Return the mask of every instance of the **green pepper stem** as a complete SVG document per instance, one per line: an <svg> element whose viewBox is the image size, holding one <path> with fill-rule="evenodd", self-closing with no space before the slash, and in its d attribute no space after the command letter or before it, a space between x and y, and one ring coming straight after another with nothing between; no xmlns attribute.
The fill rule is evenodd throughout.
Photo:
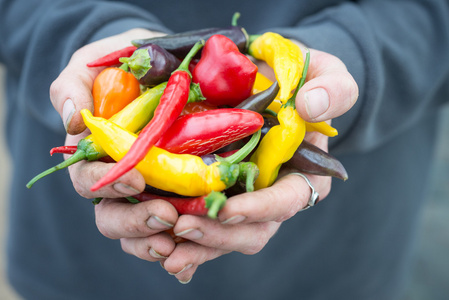
<svg viewBox="0 0 449 300"><path fill-rule="evenodd" d="M225 158L222 158L217 155L216 156L217 161L226 162L230 163L231 164L235 164L240 162L251 153L251 152L257 145L260 139L261 135L261 130L258 130L257 132L253 134L250 140L243 147L233 154Z"/></svg>
<svg viewBox="0 0 449 300"><path fill-rule="evenodd" d="M148 52L148 50L144 49L138 49L130 56L132 57L122 57L118 60L122 63L127 65L133 75L139 80L146 75L148 71L152 68L151 63L151 58Z"/></svg>
<svg viewBox="0 0 449 300"><path fill-rule="evenodd" d="M88 159L85 151L81 149L78 149L75 153L66 160L55 166L37 175L26 184L26 188L31 188L35 182L48 175L53 173L58 170L66 168L80 161Z"/></svg>
<svg viewBox="0 0 449 300"><path fill-rule="evenodd" d="M205 44L204 40L200 40L194 45L185 57L176 71L184 71L190 74L189 70L189 65L194 56L195 56L204 45Z"/></svg>
<svg viewBox="0 0 449 300"><path fill-rule="evenodd" d="M130 203L135 204L139 203L141 202L134 197L130 196L129 197L125 197Z"/></svg>
<svg viewBox="0 0 449 300"><path fill-rule="evenodd" d="M251 162L243 162L239 164L240 169L239 170L239 180L241 181L245 181L246 191L250 192L254 191L254 183L256 179L259 174L259 169L255 163Z"/></svg>
<svg viewBox="0 0 449 300"><path fill-rule="evenodd" d="M240 14L239 12L235 12L232 18L231 25L234 26L238 26L237 23L238 19L240 18Z"/></svg>
<svg viewBox="0 0 449 300"><path fill-rule="evenodd" d="M219 211L223 208L226 203L227 198L224 194L220 192L213 191L207 195L204 199L205 203L205 206L208 210L207 216L212 219L216 219Z"/></svg>

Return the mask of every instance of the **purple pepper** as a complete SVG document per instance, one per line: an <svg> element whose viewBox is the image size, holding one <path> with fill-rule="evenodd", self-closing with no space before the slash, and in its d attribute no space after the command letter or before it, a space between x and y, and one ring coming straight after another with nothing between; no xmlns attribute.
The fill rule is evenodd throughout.
<svg viewBox="0 0 449 300"><path fill-rule="evenodd" d="M168 80L172 72L176 70L179 66L181 61L172 54L163 48L155 44L147 44L135 50L132 56L128 58L125 57L120 59L121 62L127 64L131 73L137 78L141 85L148 86L154 86Z"/></svg>

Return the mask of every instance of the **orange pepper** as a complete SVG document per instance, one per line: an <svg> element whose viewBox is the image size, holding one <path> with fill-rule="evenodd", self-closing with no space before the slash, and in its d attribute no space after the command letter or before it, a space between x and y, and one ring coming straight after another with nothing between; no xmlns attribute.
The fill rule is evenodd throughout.
<svg viewBox="0 0 449 300"><path fill-rule="evenodd" d="M108 119L135 99L140 95L140 85L137 79L125 69L128 67L124 64L123 68L110 67L105 69L97 75L94 81L92 91L94 106L94 116L102 117Z"/></svg>

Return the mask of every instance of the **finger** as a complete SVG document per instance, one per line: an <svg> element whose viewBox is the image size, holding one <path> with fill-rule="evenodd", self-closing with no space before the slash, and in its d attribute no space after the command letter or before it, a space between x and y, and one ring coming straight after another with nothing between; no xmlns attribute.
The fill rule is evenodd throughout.
<svg viewBox="0 0 449 300"><path fill-rule="evenodd" d="M126 197L138 194L144 190L145 186L145 182L141 174L134 168L119 178L114 183L94 192L91 191L91 187L113 167L115 163L106 163L98 161L90 162L84 160L73 165L68 168L73 185L78 194L85 198L95 198L99 197L114 198Z"/></svg>
<svg viewBox="0 0 449 300"><path fill-rule="evenodd" d="M93 103L91 91L95 77L99 74L102 68L88 68L86 64L108 53L129 45L131 40L138 37L142 37L145 32L147 36L150 31L140 29L134 29L119 35L104 39L85 46L76 51L72 56L67 66L50 86L50 98L54 107L61 117L67 132L70 134L79 134L86 128L79 112L85 108L93 112Z"/></svg>
<svg viewBox="0 0 449 300"><path fill-rule="evenodd" d="M153 262L160 261L167 259L174 249L176 245L170 235L165 232L162 232L148 237L140 238L124 238L120 239L122 250L129 254L133 255L139 258L144 260Z"/></svg>
<svg viewBox="0 0 449 300"><path fill-rule="evenodd" d="M355 103L358 97L358 87L354 79L347 70L345 65L336 57L326 53L312 49L310 55L310 62L307 75L307 81L299 91L296 98L296 107L301 117L310 122L317 122L324 121L338 117L348 111Z"/></svg>
<svg viewBox="0 0 449 300"><path fill-rule="evenodd" d="M273 186L249 193L245 193L228 199L227 203L218 215L219 220L225 224L230 224L273 221L281 222L290 218L306 206L311 194L311 190L307 183L302 177L292 174L280 178ZM307 175L315 189L320 195L321 200L330 192L331 177Z"/></svg>
<svg viewBox="0 0 449 300"><path fill-rule="evenodd" d="M112 239L125 238L147 237L156 233L170 229L177 220L178 215L175 208L166 201L158 200L149 201L136 204L131 204L123 199L110 199L106 198L95 206L95 210L96 224L100 232L105 236Z"/></svg>
<svg viewBox="0 0 449 300"><path fill-rule="evenodd" d="M224 225L208 218L188 215L184 215L179 218L173 230L176 236L195 242L208 247L216 248L228 251L235 251L250 255L258 253L275 233L279 227L281 223L273 222L263 222L239 224L234 226Z"/></svg>
<svg viewBox="0 0 449 300"><path fill-rule="evenodd" d="M199 265L230 252L219 249L206 247L192 242L183 242L185 243L177 244L175 249L166 260L161 263L162 266L170 275L174 275L181 283L185 284L190 282Z"/></svg>

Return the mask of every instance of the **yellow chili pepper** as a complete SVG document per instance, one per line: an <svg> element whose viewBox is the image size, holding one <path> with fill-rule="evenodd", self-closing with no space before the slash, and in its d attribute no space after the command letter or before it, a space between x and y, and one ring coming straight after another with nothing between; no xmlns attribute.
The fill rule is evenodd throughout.
<svg viewBox="0 0 449 300"><path fill-rule="evenodd" d="M305 135L305 122L301 119L296 111L293 100L283 105L278 114L278 119L280 124L271 128L261 141L257 149L250 159L250 161L255 163L259 168L259 175L255 182L254 186L256 190L270 186L276 179L281 165L289 160L293 155L301 143Z"/></svg>
<svg viewBox="0 0 449 300"><path fill-rule="evenodd" d="M250 55L257 59L265 61L269 66L273 68L276 78L280 86L280 99L284 104L290 97L291 93L299 83L303 69L303 58L301 50L297 44L290 40L276 33L270 32L266 32L251 41L248 51Z"/></svg>
<svg viewBox="0 0 449 300"><path fill-rule="evenodd" d="M136 169L142 174L147 184L160 189L187 196L198 196L205 195L213 191L221 191L235 184L239 174L239 165L226 162L216 162L210 165L206 165L200 157L187 154L173 154L163 149L153 146L142 161L136 165ZM85 124L91 131L97 141L101 146L114 160L118 161L124 157L137 137L137 135L121 128L115 124L103 118L93 117L89 110L85 109L81 111Z"/></svg>
<svg viewBox="0 0 449 300"><path fill-rule="evenodd" d="M295 104L295 100L297 93L304 83L309 61L309 52L307 52L305 67L300 81L292 97L282 106L277 114L279 125L272 127L263 138L254 154L251 156L250 161L256 164L259 169L259 175L255 182L254 187L256 190L271 186L277 178L280 167L292 157L304 138L306 130L305 121L300 117L296 110Z"/></svg>
<svg viewBox="0 0 449 300"><path fill-rule="evenodd" d="M316 131L329 137L333 137L338 135L338 130L327 123L323 121L324 122L316 122L312 123L310 122L306 122L306 132L312 132ZM261 73L257 73L256 79L253 88L253 94L256 94L269 88L273 83L273 82ZM283 103L277 98L268 106L268 109L278 113Z"/></svg>

